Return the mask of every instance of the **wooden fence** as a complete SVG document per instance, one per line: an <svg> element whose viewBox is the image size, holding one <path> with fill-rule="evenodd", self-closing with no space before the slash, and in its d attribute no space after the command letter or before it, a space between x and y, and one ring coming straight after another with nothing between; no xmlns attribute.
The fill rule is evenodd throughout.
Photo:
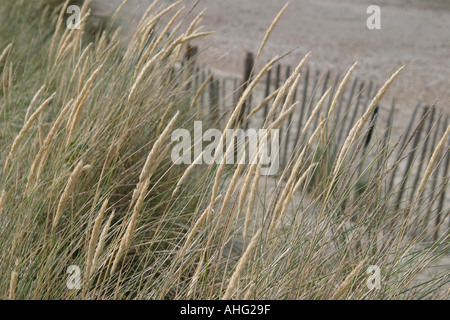
<svg viewBox="0 0 450 320"><path fill-rule="evenodd" d="M362 151L367 153L376 131L382 136L376 141L381 144L376 151L388 150L388 146L396 144L396 152L389 154L389 163L393 164L401 160L401 165L393 167L385 187L386 194L395 194L394 211L404 204L412 202L425 169L440 138L449 124L449 117L437 108L417 103L406 128L397 142L392 133L396 129L395 115L395 99L390 106L379 105L373 112ZM332 89L327 106L330 107L332 97L343 76L337 71L316 69L305 65L302 78L295 92L294 101L299 101L299 106L288 118L281 129L280 161L281 165L287 165L295 147L301 142L300 132L318 100L331 85ZM240 95L247 85L253 66L253 56L250 52L245 58L243 77L218 76L204 66L194 66L193 71L193 85L195 91L209 78L209 82L199 100L203 110L219 121L232 111ZM335 149L339 150L355 123L365 111L378 89L372 82L355 77L349 81L347 89L339 100L334 116L335 128L331 135L335 144ZM427 219L433 216L435 226L439 225L444 217L448 216L449 210L448 190L450 158L450 147L446 145L445 155L433 173L429 190ZM246 118L254 107L275 90L290 76L292 68L278 63L267 75L245 103L240 119ZM259 111L260 115L244 123L244 127L258 127L266 118L270 105L266 105L264 109ZM439 229L446 235L450 228L450 222L448 226L443 226ZM317 127L320 115L316 115L313 128ZM434 238L438 238L439 232L434 232ZM385 118L379 117L382 112Z"/></svg>

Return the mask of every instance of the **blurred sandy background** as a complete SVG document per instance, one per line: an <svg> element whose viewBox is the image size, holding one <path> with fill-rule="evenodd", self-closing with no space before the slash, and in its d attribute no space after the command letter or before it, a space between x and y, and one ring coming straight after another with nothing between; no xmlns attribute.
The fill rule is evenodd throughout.
<svg viewBox="0 0 450 320"><path fill-rule="evenodd" d="M268 42L261 58L260 65L274 57L295 49L282 63L294 65L310 50L312 55L309 61L311 66L323 70L331 69L345 73L356 60L359 64L355 73L361 79L374 81L375 85L381 86L389 76L403 64L406 68L392 86L382 102L382 121L386 121L392 98L396 97L397 105L393 134L399 136L407 125L417 101L430 105L436 103L439 108L450 115L450 0L291 0L288 8ZM217 72L241 76L244 58L247 51L256 53L269 25L286 2L279 0L200 0L192 13L185 17L187 25L202 9L207 8L202 24L206 31L216 31L214 35L196 42L202 52L200 61ZM122 24L133 29L152 0L129 0L122 15ZM374 4L381 7L381 30L368 30L366 26L368 6ZM110 15L123 0L93 0L96 15ZM450 256L445 256L434 263L435 268L422 272L417 280L431 279L434 272L448 270ZM184 6L189 10L198 0L184 0ZM160 0L160 5L172 4L174 0Z"/></svg>
<svg viewBox="0 0 450 320"><path fill-rule="evenodd" d="M355 73L362 79L373 80L380 86L401 65L408 66L391 88L384 101L388 105L394 95L397 99L399 108L395 119L401 121L400 126L405 126L418 100L430 105L436 102L439 107L450 114L450 0L382 0L378 1L368 0L291 0L288 8L272 35L263 53L260 63L262 64L274 56L295 49L282 63L292 65L299 61L307 51L312 51L311 66L325 70L329 68L344 72L357 60L359 64ZM202 54L201 60L211 68L240 75L246 51L257 51L267 28L286 1L270 0L200 0L190 15L185 17L187 25L197 13L206 8L203 23L205 30L212 30L216 32L213 36L197 41ZM123 22L132 29L152 0L129 0L122 16ZM367 15L366 10L371 3L381 7L381 30L369 30L366 26ZM93 0L96 14L106 15L111 13L123 0ZM188 10L198 1L184 0L184 5ZM170 0L161 0L160 5L175 2Z"/></svg>

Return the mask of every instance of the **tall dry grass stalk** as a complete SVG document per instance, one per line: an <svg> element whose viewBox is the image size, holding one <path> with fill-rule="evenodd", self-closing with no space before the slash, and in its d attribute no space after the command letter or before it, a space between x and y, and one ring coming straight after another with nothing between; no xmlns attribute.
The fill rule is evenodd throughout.
<svg viewBox="0 0 450 320"><path fill-rule="evenodd" d="M292 171L280 196L274 209L274 212L272 220L270 224L269 234L271 234L275 228L279 225L280 217L280 213L283 207L285 201L287 200L291 193L297 176L301 169L304 164L306 153L321 130L321 127L325 121L324 119L315 130L299 155L297 159L292 167Z"/></svg>
<svg viewBox="0 0 450 320"><path fill-rule="evenodd" d="M16 295L16 290L18 277L18 273L15 271L13 271L11 275L10 285L9 296L9 300L14 300Z"/></svg>
<svg viewBox="0 0 450 320"><path fill-rule="evenodd" d="M97 76L100 72L103 66L104 65L100 65L92 74L86 82L84 86L76 100L68 121L68 131L66 143L66 148L70 144L75 127L80 117L82 111L84 107L93 83ZM84 75L81 76L84 77Z"/></svg>
<svg viewBox="0 0 450 320"><path fill-rule="evenodd" d="M285 10L287 9L288 5L289 4L284 4L286 5L282 8L273 21L266 32L264 37L257 54L256 59L257 61L259 57L267 42L270 37L271 34L281 18Z"/></svg>
<svg viewBox="0 0 450 320"><path fill-rule="evenodd" d="M199 89L197 90L196 94L193 99L191 105L191 110L196 105L198 100L203 94L206 88L210 82L213 76L213 74L210 74L201 85ZM199 104L198 107L196 110L197 114L197 118L200 118L201 113L200 106Z"/></svg>
<svg viewBox="0 0 450 320"><path fill-rule="evenodd" d="M303 128L300 136L304 136L309 128L310 126L316 118L322 107L326 99L329 95L331 92L331 86L322 96L320 100L317 103L306 123Z"/></svg>
<svg viewBox="0 0 450 320"><path fill-rule="evenodd" d="M234 173L233 174L229 187L226 193L220 210L219 217L223 217L226 211L226 208L229 204L238 184L238 182L241 177L240 175L243 170L245 166L242 161L237 162L239 163ZM244 159L245 155L243 155Z"/></svg>
<svg viewBox="0 0 450 320"><path fill-rule="evenodd" d="M171 195L174 196L179 192L182 185L182 184L186 182L189 176L194 170L196 167L196 165L203 156L203 152L201 153L200 153L198 157L194 160L192 164L187 167L189 168L186 169L181 177L178 181L176 187Z"/></svg>
<svg viewBox="0 0 450 320"><path fill-rule="evenodd" d="M53 99L57 93L53 93L48 99L44 101L38 109L32 114L19 133L15 139L11 147L11 149L7 158L4 166L3 173L5 174L15 153L21 142L33 124L34 122L41 113L50 103Z"/></svg>
<svg viewBox="0 0 450 320"><path fill-rule="evenodd" d="M298 82L300 73L307 60L311 54L309 51L300 62L295 69L291 76L287 79L285 83L282 87L271 107L268 112L264 126L265 127L269 126L269 122L273 117L277 109L281 106L286 95L290 90L293 95L293 90L297 88L293 86L297 80L297 84ZM291 103L287 99L286 100L287 103Z"/></svg>
<svg viewBox="0 0 450 320"><path fill-rule="evenodd" d="M131 201L131 205L133 205L138 196L141 192L141 188L144 182L150 179L153 174L157 168L159 164L163 159L160 155L162 154L163 156L170 150L166 149L162 149L167 142L168 137L172 132L178 118L179 113L178 111L168 124L157 140L154 144L149 154L148 155L139 177L139 181L133 194L133 197Z"/></svg>
<svg viewBox="0 0 450 320"><path fill-rule="evenodd" d="M37 100L45 87L45 85L43 85L36 93L32 99L25 115L24 124L24 125L26 124L30 117L31 112L35 105L37 101Z"/></svg>
<svg viewBox="0 0 450 320"><path fill-rule="evenodd" d="M127 227L125 233L122 238L113 263L110 274L113 275L118 265L129 246L130 245L132 236L136 226L138 215L140 213L146 193L148 187L150 183L150 178L148 178L143 184L140 190L139 198L138 198L134 207L132 215Z"/></svg>
<svg viewBox="0 0 450 320"><path fill-rule="evenodd" d="M71 83L73 82L76 75L81 66L82 63L84 63L84 66L87 66L86 62L86 58L87 58L90 52L90 50L93 45L93 44L91 41L83 50L82 54L80 56L76 65L74 69L73 74L69 83ZM86 73L86 69L85 71L84 67L82 73L80 77ZM80 78L80 84L84 82L84 78L82 81ZM78 92L81 92L81 88L79 88Z"/></svg>
<svg viewBox="0 0 450 320"><path fill-rule="evenodd" d="M361 261L345 279L339 286L336 291L332 298L333 300L337 300L341 298L350 285L351 283L354 279L361 271L364 266L364 265L367 260L367 258L365 258L365 259Z"/></svg>
<svg viewBox="0 0 450 320"><path fill-rule="evenodd" d="M145 13L129 41L129 31L108 23L96 30L90 23L88 1L83 6L80 30L64 29L64 14L69 2L41 11L37 1L4 2L0 6L0 37L7 46L1 54L2 143L0 149L4 174L0 175L3 190L0 196L0 270L9 277L0 277L0 291L3 297L30 299L225 299L235 298L268 299L430 299L446 297L446 269L423 281L421 273L448 251L447 237L430 234L447 224L445 193L448 181L447 173L440 177L449 128L434 149L424 175L407 173L404 180L417 175L419 201L400 200L405 204L392 210L392 195L400 194L403 187L394 183L388 193L384 188L392 174L408 157L409 142L401 148L397 160L390 157L399 148L389 140L379 140L378 125L369 144L365 145L365 129L384 94L401 69L388 80L350 131L343 146L327 137L331 116L347 90L348 82L356 69L352 66L342 81L319 96L309 95L306 124L298 130L293 149L284 150L287 158L276 175L262 176L264 165L259 162L247 163L246 151L235 165L225 164L239 147L251 148L246 141L209 151L211 156L226 155L221 164L199 165L203 152L189 166L173 165L168 156L173 147L169 137L180 123L186 124L193 119L222 126L216 142L223 147L226 129L279 129L288 137L286 129L296 125L300 103L295 100L309 53L300 59L293 72L269 96L260 96L259 84L281 58L276 57L260 68L255 66L249 84L219 121L208 111L209 78L194 91L185 89L192 80L193 68L184 68L180 62L182 49L191 41L210 34L200 26L203 13L193 16L177 3L159 7L156 0ZM368 291L361 279L369 261L383 268L383 290ZM83 290L67 292L63 276L69 265L85 265ZM282 14L285 6L270 26L258 51L258 59ZM37 102L49 91L55 93L45 107ZM258 138L257 148L260 152L268 136ZM433 174L436 185L429 194L427 186ZM26 261L26 272L21 272L17 261ZM249 109L244 124L241 120L244 106ZM262 108L267 108L267 119L260 118ZM443 201L442 209L435 210L436 200ZM416 130L406 138L410 141L420 131ZM441 221L435 222L435 212L439 210ZM411 168L415 168L416 157L412 157ZM330 110L323 115L326 101ZM342 124L332 121L338 131Z"/></svg>
<svg viewBox="0 0 450 320"><path fill-rule="evenodd" d="M119 13L121 12L124 7L128 2L130 0L123 0L121 4L119 6L115 11L112 16L111 20L114 21Z"/></svg>
<svg viewBox="0 0 450 320"><path fill-rule="evenodd" d="M237 286L238 281L242 274L244 270L245 266L250 258L254 248L259 240L262 231L260 228L252 238L247 248L236 267L236 268L231 278L225 293L222 298L222 300L229 300L233 294Z"/></svg>
<svg viewBox="0 0 450 320"><path fill-rule="evenodd" d="M255 164L251 164L253 165L250 165L244 180L240 193L238 207L238 213L242 212L244 206L246 201L248 192L254 177L254 173L257 167L257 165Z"/></svg>
<svg viewBox="0 0 450 320"><path fill-rule="evenodd" d="M262 162L259 162L257 166L255 171L255 175L250 189L250 195L248 199L248 203L244 224L243 236L244 246L245 246L249 231L249 228L254 208L254 205L258 190L259 190L260 178L261 178Z"/></svg>
<svg viewBox="0 0 450 320"><path fill-rule="evenodd" d="M155 55L142 67L142 69L138 75L135 82L131 88L128 98L129 102L131 100L136 90L142 82L145 74L146 74L156 61L165 59L175 48L197 38L203 37L213 34L210 32L202 32L204 33L199 33L191 35L183 35L173 42L166 48Z"/></svg>
<svg viewBox="0 0 450 320"><path fill-rule="evenodd" d="M295 185L291 187L290 193L283 200L282 206L276 207L274 213L274 219L272 222L272 228L269 233L270 234L272 230L279 227L284 217L288 207L291 202L294 198L296 193L305 182L308 178L313 170L317 167L318 163L313 163L303 174L299 179Z"/></svg>
<svg viewBox="0 0 450 320"><path fill-rule="evenodd" d="M50 145L54 138L65 116L73 102L72 98L61 111L59 115L55 121L46 138L43 143L34 160L31 166L28 176L27 180L27 184L24 190L28 190L31 185L32 180L36 170L39 170L37 175L36 180L38 180L40 176L43 169L44 163L48 155Z"/></svg>
<svg viewBox="0 0 450 320"><path fill-rule="evenodd" d="M92 262L92 268L96 267L99 258L104 248L106 239L113 219L115 214L115 211L113 211L105 224L101 233L99 239L95 252ZM91 271L89 277L91 277L95 269L91 269Z"/></svg>
<svg viewBox="0 0 450 320"><path fill-rule="evenodd" d="M50 46L49 53L50 53L48 61L49 65L51 65L50 61L51 57L51 54L53 54L53 51L56 44L57 38L59 34L59 32L63 23L63 18L70 1L68 0L66 0L62 8L61 9L56 25L56 28L54 32Z"/></svg>
<svg viewBox="0 0 450 320"><path fill-rule="evenodd" d="M4 203L5 205L6 197L7 195L5 190L2 190L1 194L0 195L0 215L2 214Z"/></svg>
<svg viewBox="0 0 450 320"><path fill-rule="evenodd" d="M91 270L93 263L94 250L98 242L98 239L100 231L101 223L103 219L103 217L107 209L108 203L108 199L106 199L103 203L98 214L97 218L95 219L89 243L88 252L86 263L86 271L85 273L87 278L89 279L92 273Z"/></svg>
<svg viewBox="0 0 450 320"><path fill-rule="evenodd" d="M432 173L435 168L436 163L438 162L444 148L447 140L450 134L450 126L448 126L444 134L434 150L426 169L419 186L417 193L417 194L419 198L422 194L430 177Z"/></svg>
<svg viewBox="0 0 450 320"><path fill-rule="evenodd" d="M236 119L240 113L243 105L258 83L262 78L273 66L279 59L279 57L275 57L275 58L268 62L249 84L240 97L224 129L230 129L234 126ZM221 140L223 142L223 136Z"/></svg>
<svg viewBox="0 0 450 320"><path fill-rule="evenodd" d="M2 63L4 59L8 54L12 47L12 43L9 43L2 52L2 54L0 56L0 63Z"/></svg>
<svg viewBox="0 0 450 320"><path fill-rule="evenodd" d="M59 222L66 204L70 196L72 196L76 186L79 181L81 174L84 162L80 161L75 168L71 174L68 181L63 193L58 203L57 210L52 222L52 233Z"/></svg>
<svg viewBox="0 0 450 320"><path fill-rule="evenodd" d="M357 65L357 62L355 62L346 74L342 80L334 96L328 112L328 118L330 118L333 113L335 108L345 89L347 83L350 77Z"/></svg>
<svg viewBox="0 0 450 320"><path fill-rule="evenodd" d="M335 164L333 175L335 175L340 168L345 157L351 145L353 145L356 139L357 139L363 128L372 115L374 110L377 106L379 102L386 92L391 84L397 77L404 68L404 65L394 73L385 83L378 92L371 102L368 108L363 115L357 122L351 130L342 147L337 158L336 165Z"/></svg>
<svg viewBox="0 0 450 320"><path fill-rule="evenodd" d="M281 90L283 88L279 88L265 98L257 107L253 108L253 109L247 117L246 120L247 122L251 118L259 111L263 108L272 100L276 97Z"/></svg>
<svg viewBox="0 0 450 320"><path fill-rule="evenodd" d="M140 175L138 184L133 194L133 198L130 203L134 205L133 212L131 218L121 242L111 269L111 274L114 273L123 255L131 242L132 232L133 234L137 221L138 215L141 210L146 193L149 186L151 177L158 164L154 162L157 158L167 140L167 138L172 131L179 115L178 111L171 120L156 142L154 144L148 156ZM136 198L137 196L137 200L133 200Z"/></svg>

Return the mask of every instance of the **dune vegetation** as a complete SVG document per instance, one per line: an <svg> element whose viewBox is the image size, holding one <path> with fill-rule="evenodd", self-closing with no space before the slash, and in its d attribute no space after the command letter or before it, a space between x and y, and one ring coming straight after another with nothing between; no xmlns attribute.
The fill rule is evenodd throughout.
<svg viewBox="0 0 450 320"><path fill-rule="evenodd" d="M314 115L321 115L319 124L308 121L287 165L274 177L261 176L261 164L175 165L171 159L171 133L178 128L191 128L195 119L214 127L218 123L216 118L198 113L198 99L204 86L190 86L190 66L179 64L186 45L197 38L210 36L201 27L201 14L184 30L180 23L187 10L178 2L166 8L155 3L145 14L131 39L124 39L124 31L112 16L101 28L89 27L89 2L83 4L81 29L67 29L65 20L68 1L0 1L0 298L8 299L442 299L448 297L449 274L437 274L426 280L417 277L448 251L448 232L433 238L435 229L425 228L430 194L437 199L448 184L439 184L429 193L434 170L447 154L450 126L442 135L410 202L397 206L395 200L402 183L385 192L392 170L401 165L407 155L394 139L371 142L371 154L360 152L368 134L372 113L393 81L401 81L401 68L391 74L339 148L333 142L338 123L333 120L336 106L356 65L352 66L332 96L329 89L314 108ZM297 106L294 96L307 56L298 58L298 64L281 88L253 110L251 116L257 116L266 104L271 107L262 129L278 128ZM253 70L253 77L235 105L220 121L223 130L243 125L240 116L244 103L257 84L281 58L276 57L261 69ZM68 288L69 266L78 266L81 271L80 289ZM380 289L367 287L370 266L379 266L381 273ZM395 164L387 161L391 154L399 155ZM273 24L259 50L263 50Z"/></svg>

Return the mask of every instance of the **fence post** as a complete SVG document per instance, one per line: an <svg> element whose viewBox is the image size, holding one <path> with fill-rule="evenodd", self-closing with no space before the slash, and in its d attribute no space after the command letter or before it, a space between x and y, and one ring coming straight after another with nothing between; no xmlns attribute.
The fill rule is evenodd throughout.
<svg viewBox="0 0 450 320"><path fill-rule="evenodd" d="M329 100L327 110L327 115L330 109L331 105L331 104L334 98L335 93L337 89L340 78L340 74L339 71L336 75L334 82L332 86L332 90L330 96L329 95Z"/></svg>
<svg viewBox="0 0 450 320"><path fill-rule="evenodd" d="M280 158L283 166L287 165L287 150L289 146L289 142L291 127L291 121L293 113L292 111L287 121L286 125L286 129L287 131L285 137L284 148L283 152L283 156L282 158L280 153ZM288 65L286 71L286 80L290 77L291 71L291 67L292 66ZM295 88L293 99L294 102L295 100L295 94L297 90L297 88ZM282 132L280 129L280 137L282 140ZM282 128L283 127L279 128L282 129Z"/></svg>
<svg viewBox="0 0 450 320"><path fill-rule="evenodd" d="M404 172L403 179L401 183L399 192L398 192L396 201L394 211L397 211L400 207L403 196L407 182L409 173L413 164L413 163L422 132L426 118L428 115L429 110L425 107L422 114L421 121L417 129L416 134L414 138L412 148L408 158L406 166Z"/></svg>
<svg viewBox="0 0 450 320"><path fill-rule="evenodd" d="M192 83L192 78L194 74L195 66L195 59L198 53L198 48L199 47L188 44L186 48L185 57L184 55L186 65L188 80L186 86L187 90L191 89Z"/></svg>
<svg viewBox="0 0 450 320"><path fill-rule="evenodd" d="M207 77L204 66L203 68L202 66L201 71L200 79L200 84L203 84L206 80ZM204 103L205 97L204 99L205 93L206 92L203 92L200 97L200 104L203 110Z"/></svg>
<svg viewBox="0 0 450 320"><path fill-rule="evenodd" d="M356 76L355 78L352 85L350 93L348 97L347 105L345 111L344 119L341 125L339 132L337 141L337 145L340 145L341 142L343 137L342 138L343 133L345 130L346 126L345 126L348 115L348 113L350 109L354 93L358 82L358 78ZM340 111L341 109L341 105L339 105L337 113L337 118L339 118ZM344 95L345 94L341 95L344 96ZM337 126L337 121L336 124Z"/></svg>
<svg viewBox="0 0 450 320"><path fill-rule="evenodd" d="M308 68L306 73L304 85L303 87L302 104L300 108L300 112L299 117L296 128L297 129L296 133L296 137L293 149L295 150L296 146L300 143L299 138L300 140L300 134L302 130L303 121L304 113L305 115L306 102L308 86L309 76L309 68Z"/></svg>
<svg viewBox="0 0 450 320"><path fill-rule="evenodd" d="M219 99L219 81L212 76L211 77L209 83L209 103L210 113L211 117L216 118L217 118L218 113Z"/></svg>
<svg viewBox="0 0 450 320"><path fill-rule="evenodd" d="M353 113L348 126L344 140L350 133L350 132L352 129L356 120L356 116L358 115L359 107L361 101L362 93L364 89L365 85L365 83L366 82L362 81L359 88L359 92L357 96L355 104Z"/></svg>
<svg viewBox="0 0 450 320"><path fill-rule="evenodd" d="M386 125L385 130L382 141L381 150L381 155L378 161L377 167L377 171L385 162L388 155L388 147L391 136L393 121L395 106L395 98L393 98L389 114Z"/></svg>
<svg viewBox="0 0 450 320"><path fill-rule="evenodd" d="M436 107L432 106L431 113L429 119L428 128L426 132L425 133L425 137L420 156L417 160L419 162L419 166L416 170L416 175L413 182L410 197L410 201L412 204L415 193L415 192L418 186L419 180L422 174L422 168L425 161L428 145L429 137L431 134L433 127L434 118L435 112L435 108ZM431 150L433 150L434 146L431 146ZM426 106L427 110L430 107ZM434 141L433 144L435 143Z"/></svg>
<svg viewBox="0 0 450 320"><path fill-rule="evenodd" d="M280 88L281 76L281 66L279 63L276 68L276 73L275 86L275 90L279 89ZM273 122L276 119L277 115L277 110L275 110L272 120Z"/></svg>
<svg viewBox="0 0 450 320"><path fill-rule="evenodd" d="M321 71L318 69L317 69L315 74L315 78L314 82L312 95L310 99L310 104L313 104L315 101L315 97L318 92L320 95L319 89L319 84L321 77ZM315 117L314 123L314 127L312 128L316 128L319 122L320 118L320 111ZM324 91L320 96L319 99L326 93Z"/></svg>
<svg viewBox="0 0 450 320"><path fill-rule="evenodd" d="M421 104L419 101L416 105L411 117L410 121L406 130L404 133L403 139L400 145L399 146L399 152L397 156L397 160L400 159L401 155L409 137L409 134L411 130L414 123L415 118ZM387 191L388 194L392 190L398 167L397 165L393 170L391 176Z"/></svg>
<svg viewBox="0 0 450 320"><path fill-rule="evenodd" d="M270 95L271 77L271 69L269 69L267 73L266 81L265 96L266 97L268 97ZM269 103L267 103L264 107L263 123L265 121L267 116L269 107Z"/></svg>
<svg viewBox="0 0 450 320"><path fill-rule="evenodd" d="M247 53L244 64L244 71L241 88L240 87L239 99L247 88L251 78L254 66L254 57L252 52L247 52ZM239 117L237 121L237 125L241 124L245 115L248 102L246 101L245 101L240 111Z"/></svg>

